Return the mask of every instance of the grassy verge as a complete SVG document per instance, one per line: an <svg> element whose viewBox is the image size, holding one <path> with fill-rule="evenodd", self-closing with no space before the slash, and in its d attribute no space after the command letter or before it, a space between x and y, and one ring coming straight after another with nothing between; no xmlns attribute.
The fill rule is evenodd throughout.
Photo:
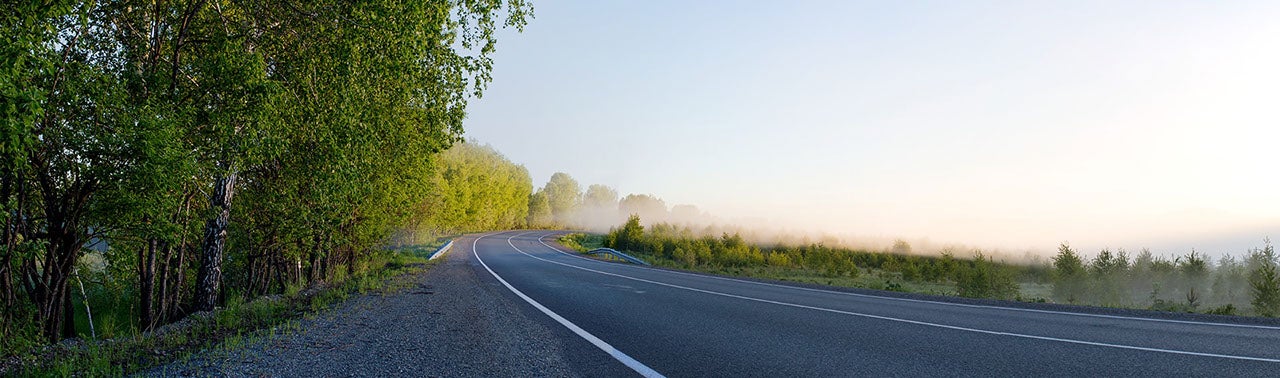
<svg viewBox="0 0 1280 378"><path fill-rule="evenodd" d="M417 257L424 258L429 258L435 251L460 235L453 235L439 238L434 241L416 245L404 246L397 249L401 253L408 254Z"/></svg>
<svg viewBox="0 0 1280 378"><path fill-rule="evenodd" d="M327 283L307 288L291 287L283 294L249 300L232 292L225 306L209 313L198 313L149 333L98 341L71 341L45 347L20 360L7 371L0 369L0 376L63 376L76 375L99 376L119 376L144 370L151 367L187 358L201 350L234 350L271 331L291 332L300 329L298 319L305 315L326 309L355 295L373 292L394 293L407 287L407 281L394 278L422 271L431 267L425 258L439 246L422 245L386 251L371 256L364 274L340 278Z"/></svg>
<svg viewBox="0 0 1280 378"><path fill-rule="evenodd" d="M558 240L561 245L579 252L585 252L593 249L602 248L604 240L604 235L579 233L563 234Z"/></svg>
<svg viewBox="0 0 1280 378"><path fill-rule="evenodd" d="M710 265L693 265L680 261L661 257L650 254L630 251L631 255L635 256L655 266L722 275L834 286L949 296L961 296L954 281L926 281L904 279L902 273L879 269L859 267L856 274L836 274L826 271L793 267L765 266L743 267L729 267ZM574 233L561 236L558 241L565 247L581 252L603 247L605 235ZM1018 289L1018 293L1011 299L1032 302L1044 302L1050 291L1050 286L1046 284L1020 283Z"/></svg>

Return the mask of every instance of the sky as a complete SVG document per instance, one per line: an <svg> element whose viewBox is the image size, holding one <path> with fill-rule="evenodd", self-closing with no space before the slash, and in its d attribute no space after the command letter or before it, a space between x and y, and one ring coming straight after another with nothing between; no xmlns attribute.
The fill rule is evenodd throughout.
<svg viewBox="0 0 1280 378"><path fill-rule="evenodd" d="M1280 237L1280 22L1280 2L1270 1L990 1L790 1L535 1L535 18L522 34L508 30L500 34L492 81L482 98L471 101L466 136L490 144L529 169L538 187L557 171L567 172L583 184L608 184L623 193L651 193L673 204L693 204L723 219L856 237L921 239L1007 250L1050 253L1065 240L1090 255L1100 248L1152 249L1158 253L1242 254L1268 236Z"/></svg>

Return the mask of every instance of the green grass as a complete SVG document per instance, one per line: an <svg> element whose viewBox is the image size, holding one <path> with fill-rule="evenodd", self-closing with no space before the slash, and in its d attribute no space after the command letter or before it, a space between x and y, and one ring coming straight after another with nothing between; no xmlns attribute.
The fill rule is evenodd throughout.
<svg viewBox="0 0 1280 378"><path fill-rule="evenodd" d="M956 284L950 281L925 281L903 279L901 273L863 267L859 267L857 274L834 275L823 271L791 267L764 266L752 267L722 267L703 265L691 266L683 262L662 258L657 258L648 254L636 253L632 255L656 266L730 276L744 277L812 284L948 296L958 296ZM575 233L564 235L558 239L562 246L582 252L602 247L604 235ZM1015 300L1033 302L1042 302L1051 295L1052 285L1039 283L1021 283Z"/></svg>
<svg viewBox="0 0 1280 378"><path fill-rule="evenodd" d="M374 292L393 293L411 287L411 282L392 278L425 270L432 266L419 251L433 248L429 246L414 246L418 249L405 248L378 254L363 264L366 273L332 280L324 287L309 292L297 287L290 287L284 295L274 299L260 298L251 301L236 293L229 293L226 305L208 316L194 315L185 320L191 324L158 335L133 332L110 340L87 342L83 344L60 344L39 355L20 356L24 362L16 371L0 372L0 375L33 376L120 376L169 362L187 359L196 352L204 350L229 352L240 348L273 331L296 332L301 326L297 319L308 316L342 302L354 295ZM97 324L101 337L104 333L108 321ZM6 342L14 342L6 335ZM95 310L95 323L99 321Z"/></svg>
<svg viewBox="0 0 1280 378"><path fill-rule="evenodd" d="M680 262L658 260L648 256L640 257L653 265L723 275L843 287L862 288L878 290L957 296L954 283L946 282L926 282L903 280L900 274L874 269L861 269L861 273L854 275L831 275L818 271L796 268L772 267L709 267L701 266L691 267Z"/></svg>
<svg viewBox="0 0 1280 378"><path fill-rule="evenodd" d="M558 240L562 245L580 252L586 252L593 249L602 248L604 239L603 235L596 234L572 233L561 236Z"/></svg>
<svg viewBox="0 0 1280 378"><path fill-rule="evenodd" d="M416 257L427 258L433 253L441 247L457 237L458 235L449 236L438 238L431 242L401 247L397 250L400 254L404 254Z"/></svg>

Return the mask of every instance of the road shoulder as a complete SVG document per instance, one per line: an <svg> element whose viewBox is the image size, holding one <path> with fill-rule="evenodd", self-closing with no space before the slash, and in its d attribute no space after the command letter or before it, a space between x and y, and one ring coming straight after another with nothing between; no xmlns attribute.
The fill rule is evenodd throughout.
<svg viewBox="0 0 1280 378"><path fill-rule="evenodd" d="M580 346L566 345L563 333L525 309L492 280L478 275L468 248L456 248L427 271L399 278L411 281L408 289L392 293L362 294L300 322L293 332L276 331L239 347L224 347L202 351L186 361L159 367L144 374L167 376L405 376L571 376L594 375L595 370L584 372L582 362L590 357L581 355Z"/></svg>

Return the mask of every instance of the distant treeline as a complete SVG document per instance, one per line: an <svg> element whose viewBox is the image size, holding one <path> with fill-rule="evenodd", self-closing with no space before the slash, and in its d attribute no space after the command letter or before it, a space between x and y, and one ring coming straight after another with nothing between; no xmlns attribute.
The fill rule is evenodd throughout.
<svg viewBox="0 0 1280 378"><path fill-rule="evenodd" d="M933 257L911 254L910 245L900 241L887 251L860 250L816 244L794 245L755 245L744 241L742 235L729 233L713 236L689 227L660 223L645 227L638 216L631 216L626 223L609 231L601 240L604 246L635 253L658 263L682 268L720 272L751 272L765 276L851 278L866 274L889 279L885 285L876 280L874 288L901 290L901 284L925 283L953 285L952 294L968 297L1010 299L1177 311L1268 316L1280 316L1280 275L1276 274L1277 258L1269 241L1263 247L1249 251L1243 259L1225 256L1214 265L1202 254L1191 252L1171 260L1144 250L1131 259L1126 252L1101 251L1094 259L1085 259L1064 243L1050 265L1011 264L995 260L979 251L966 251L962 257L950 250ZM1021 288L1049 284L1050 290L1041 294Z"/></svg>
<svg viewBox="0 0 1280 378"><path fill-rule="evenodd" d="M705 225L714 223L715 218L692 205L684 204L669 206L659 197L649 194L630 194L620 197L618 191L606 185L593 184L583 189L576 179L563 172L556 172L544 186L535 190L529 197L527 225L534 228L568 228L583 229L603 232L624 222L629 215L637 215L652 223L666 223Z"/></svg>
<svg viewBox="0 0 1280 378"><path fill-rule="evenodd" d="M89 333L83 318L88 303L97 317L119 331L144 330L223 304L230 295L250 297L357 274L383 247L392 233L410 224L436 233L522 225L530 186L527 173L490 149L467 144L448 149L460 140L468 99L480 95L490 77L496 30L505 26L522 28L532 9L522 0L483 0L459 2L178 2L53 0L9 2L0 20L5 42L0 57L0 200L3 244L0 253L0 356L26 345Z"/></svg>

